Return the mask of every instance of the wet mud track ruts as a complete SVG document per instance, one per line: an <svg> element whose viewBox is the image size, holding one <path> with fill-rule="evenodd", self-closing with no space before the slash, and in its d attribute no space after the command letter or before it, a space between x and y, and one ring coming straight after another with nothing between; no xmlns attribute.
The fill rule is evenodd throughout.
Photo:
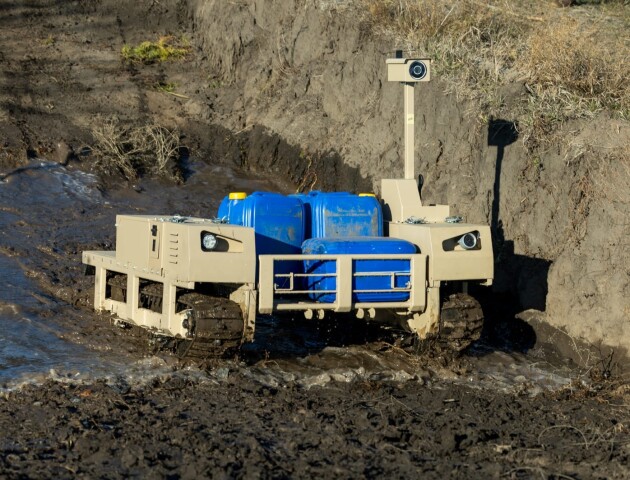
<svg viewBox="0 0 630 480"><path fill-rule="evenodd" d="M443 383L425 387L416 381L400 384L373 382L336 383L307 390L290 384L277 388L263 385L237 371L224 368L201 381L179 375L132 388L127 383L76 385L50 382L41 387L29 387L0 399L0 470L5 478L350 478L532 478L627 478L630 449L627 421L622 408L611 404L619 397L541 396L533 399Z"/></svg>

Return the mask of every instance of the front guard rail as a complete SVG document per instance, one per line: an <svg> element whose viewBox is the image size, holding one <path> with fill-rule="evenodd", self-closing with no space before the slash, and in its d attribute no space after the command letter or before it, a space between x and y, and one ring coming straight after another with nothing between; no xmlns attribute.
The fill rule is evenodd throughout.
<svg viewBox="0 0 630 480"><path fill-rule="evenodd" d="M383 308L403 310L409 312L422 312L426 308L427 280L427 254L375 254L301 255L259 255L259 314L269 314L278 311L332 310L336 312L349 312L355 309ZM316 261L336 261L335 273L317 274L297 272L277 273L276 264L283 262L304 262L305 260ZM393 271L389 272L354 272L353 265L356 260L410 260L410 272ZM354 293L387 293L389 292L409 292L409 300L399 302L353 302ZM309 277L336 277L335 290L307 290L297 289L296 279ZM383 289L359 290L353 288L353 278L362 276L382 276L391 278L390 288ZM302 301L306 294L334 294L335 301L330 303L313 301ZM411 278L405 287L396 286L396 277L405 275Z"/></svg>

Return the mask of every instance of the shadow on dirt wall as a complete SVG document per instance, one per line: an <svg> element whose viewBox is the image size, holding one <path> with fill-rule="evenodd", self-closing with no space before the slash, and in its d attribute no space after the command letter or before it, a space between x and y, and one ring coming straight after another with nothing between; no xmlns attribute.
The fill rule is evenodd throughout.
<svg viewBox="0 0 630 480"><path fill-rule="evenodd" d="M493 189L493 200L491 208L491 226L495 263L495 277L492 291L485 290L478 292L486 317L486 322L484 336L487 343L500 349L527 351L536 344L536 333L528 323L515 317L516 313L529 309L545 311L548 287L547 278L551 262L547 260L514 254L514 241L506 238L500 211L501 178L505 149L518 140L518 125L512 121L501 119L491 119L488 127L487 146L497 148Z"/></svg>
<svg viewBox="0 0 630 480"><path fill-rule="evenodd" d="M283 179L291 184L292 193L314 190L331 191L372 192L372 182L370 178L363 177L357 168L346 165L336 151L308 152L289 144L277 135L269 132L263 126L255 126L251 129L236 133L217 125L201 127L206 129L205 134L197 134L201 141L194 149L202 153L202 158L211 163L229 163L252 173L257 173L264 177L278 180Z"/></svg>
<svg viewBox="0 0 630 480"><path fill-rule="evenodd" d="M550 261L514 254L514 241L506 239L501 219L499 200L501 192L501 173L505 150L518 139L517 125L513 122L494 118L489 124L488 135L488 146L497 147L497 156L493 191L494 197L491 209L491 227L493 236L495 259L495 280L493 289L481 287L475 294L481 301L487 320L483 339L486 344L496 349L526 351L536 345L536 335L533 328L525 322L516 318L515 314L528 309L545 310L547 291L547 277ZM320 153L305 152L259 126L236 134L220 126L214 125L206 130L206 135L197 135L204 140L197 147L201 153L206 151L209 163L228 162L252 172L257 172L266 177L287 179L298 192L316 189L327 191L372 191L372 179L362 177L358 169L345 165L339 154L333 151Z"/></svg>

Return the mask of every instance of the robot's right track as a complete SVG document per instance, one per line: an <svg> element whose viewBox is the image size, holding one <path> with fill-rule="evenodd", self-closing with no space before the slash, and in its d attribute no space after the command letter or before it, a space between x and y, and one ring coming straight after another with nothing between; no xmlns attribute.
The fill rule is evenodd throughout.
<svg viewBox="0 0 630 480"><path fill-rule="evenodd" d="M460 353L480 338L483 327L484 316L480 305L477 300L467 294L461 293L452 294L443 301L441 309L441 313L440 328L437 342L439 346L449 351L456 353Z"/></svg>

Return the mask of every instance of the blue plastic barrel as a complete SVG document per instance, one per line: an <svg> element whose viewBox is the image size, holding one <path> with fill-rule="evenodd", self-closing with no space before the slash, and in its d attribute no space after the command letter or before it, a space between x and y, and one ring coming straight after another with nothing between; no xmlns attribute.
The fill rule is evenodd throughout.
<svg viewBox="0 0 630 480"><path fill-rule="evenodd" d="M313 234L313 226L312 203L315 199L315 205L320 205L324 197L343 196L352 195L348 192L331 192L311 191L307 193L300 193L290 195L293 197L299 198L304 204L305 223L305 239L316 237L318 236ZM317 232L320 229L316 228Z"/></svg>
<svg viewBox="0 0 630 480"><path fill-rule="evenodd" d="M391 259L393 260L354 260L353 265L353 273L391 273L396 275L381 275L353 276L353 290L391 290L383 292L359 292L353 294L353 302L401 302L409 300L409 292L395 290L407 287L410 281L410 260ZM416 254L416 247L411 243L404 240L384 237L347 237L345 238L317 238L306 240L302 246L302 253L307 254ZM331 303L335 302L336 277L325 276L336 273L336 261L304 260L304 272L313 275L305 279L306 289L312 291L325 291L333 293L308 293L311 299L325 303Z"/></svg>
<svg viewBox="0 0 630 480"><path fill-rule="evenodd" d="M228 196L224 197L219 207L217 215L218 218L226 223L238 225L243 225L242 221L243 207L243 201L247 198L247 194L243 192L231 192Z"/></svg>
<svg viewBox="0 0 630 480"><path fill-rule="evenodd" d="M383 236L383 221L381 205L373 195L357 195L346 192L327 192L313 191L306 194L294 195L301 199L305 205L306 225L306 238L356 237L361 236Z"/></svg>
<svg viewBox="0 0 630 480"><path fill-rule="evenodd" d="M304 240L304 207L300 199L271 192L255 192L245 197L232 195L223 199L218 211L218 218L227 218L227 223L245 226L254 228L256 240L256 254L285 254L300 253L301 245Z"/></svg>

